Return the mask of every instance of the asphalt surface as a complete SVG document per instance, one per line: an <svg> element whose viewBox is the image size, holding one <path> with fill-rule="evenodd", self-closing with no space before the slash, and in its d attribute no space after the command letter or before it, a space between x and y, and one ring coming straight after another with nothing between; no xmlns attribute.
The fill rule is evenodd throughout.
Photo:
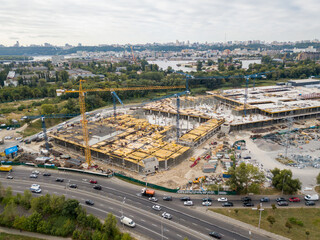
<svg viewBox="0 0 320 240"><path fill-rule="evenodd" d="M151 239L183 239L186 237L191 240L194 239L211 239L208 234L211 230L223 234L223 239L270 239L269 237L255 233L249 233L248 229L243 229L210 216L203 211L199 211L199 208L206 208L201 205L202 198L207 196L190 196L194 202L194 206L186 207L180 199L181 195L173 194L173 201L163 201L162 197L167 194L156 190L156 196L158 200L157 204L162 207L162 211L156 211L151 208L155 203L149 201L148 198L140 195L141 187L127 183L115 178L111 178L91 177L88 175L49 170L53 175L49 177L41 176L45 169L38 169L41 173L36 180L28 177L35 168L19 167L14 167L14 172L10 174L15 178L11 180L5 178L9 173L0 172L0 177L5 187L10 186L16 191L22 192L26 189L29 189L32 183L40 184L43 191L41 194L47 193L60 195L63 194L68 197L78 199L80 203L84 204L85 200L89 199L94 201L94 206L85 206L89 212L103 219L104 219L109 211L119 218L123 214L133 219L137 225L134 229L129 229L124 226L124 229L147 237ZM95 190L89 182L92 178L98 181L98 184L102 186L102 190ZM161 217L161 215L164 211L172 214L172 220L168 220ZM213 199L213 207L221 207L221 203L216 202L216 197L208 196ZM78 189L72 189L66 186L73 183L77 184ZM64 178L64 182L55 182L57 177ZM236 207L241 204L241 200L233 201Z"/></svg>

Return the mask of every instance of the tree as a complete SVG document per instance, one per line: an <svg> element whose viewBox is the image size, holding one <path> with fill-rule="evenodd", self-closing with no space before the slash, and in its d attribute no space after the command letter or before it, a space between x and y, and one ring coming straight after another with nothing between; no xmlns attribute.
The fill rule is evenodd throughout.
<svg viewBox="0 0 320 240"><path fill-rule="evenodd" d="M275 204L271 204L273 210L275 211L277 208Z"/></svg>
<svg viewBox="0 0 320 240"><path fill-rule="evenodd" d="M76 210L79 205L79 201L75 199L67 199L64 203L63 208L61 213L62 215L70 217L74 219L77 217L77 213Z"/></svg>
<svg viewBox="0 0 320 240"><path fill-rule="evenodd" d="M270 227L272 227L272 226L276 221L276 219L272 216L270 214L267 218L267 220L270 224Z"/></svg>
<svg viewBox="0 0 320 240"><path fill-rule="evenodd" d="M197 63L197 71L201 71L202 69L202 63L203 62L199 61Z"/></svg>
<svg viewBox="0 0 320 240"><path fill-rule="evenodd" d="M55 108L53 104L42 104L41 107L41 113L45 115L50 115L54 113Z"/></svg>
<svg viewBox="0 0 320 240"><path fill-rule="evenodd" d="M317 184L320 184L320 173L319 173L316 179L317 179Z"/></svg>
<svg viewBox="0 0 320 240"><path fill-rule="evenodd" d="M131 240L132 239L129 233L124 233L121 238L121 240Z"/></svg>
<svg viewBox="0 0 320 240"><path fill-rule="evenodd" d="M5 225L6 226L11 227L13 225L15 218L17 210L16 205L14 202L13 198L5 207L3 213L1 215L1 223Z"/></svg>
<svg viewBox="0 0 320 240"><path fill-rule="evenodd" d="M305 231L305 233L308 240L310 233L309 231Z"/></svg>
<svg viewBox="0 0 320 240"><path fill-rule="evenodd" d="M28 231L30 231L35 232L37 229L38 225L42 219L42 215L41 214L37 212L33 212L27 219L27 227Z"/></svg>
<svg viewBox="0 0 320 240"><path fill-rule="evenodd" d="M251 164L248 164L242 163L237 167L229 169L229 174L232 176L228 179L227 183L230 187L239 193L245 193L245 194L249 192L249 190L255 190L256 192L257 187L264 182L264 174L260 171L258 167L256 167Z"/></svg>
<svg viewBox="0 0 320 240"><path fill-rule="evenodd" d="M288 231L289 233L292 227L292 224L287 220L285 224L285 227L288 228Z"/></svg>
<svg viewBox="0 0 320 240"><path fill-rule="evenodd" d="M113 214L109 213L106 218L104 223L102 227L103 231L108 239L112 239L116 236L120 234L120 232L117 226L117 220L115 216Z"/></svg>
<svg viewBox="0 0 320 240"><path fill-rule="evenodd" d="M283 190L284 193L289 194L293 194L297 192L297 191L301 189L301 183L299 179L292 179L292 171L287 169L279 170L281 169L276 168L271 171L271 172L273 175L272 181L272 185L277 189L281 191Z"/></svg>

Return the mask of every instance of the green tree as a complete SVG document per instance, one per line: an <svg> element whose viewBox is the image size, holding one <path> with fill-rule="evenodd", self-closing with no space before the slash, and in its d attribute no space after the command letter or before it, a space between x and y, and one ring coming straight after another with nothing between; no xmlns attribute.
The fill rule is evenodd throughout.
<svg viewBox="0 0 320 240"><path fill-rule="evenodd" d="M292 179L292 171L287 169L279 170L281 169L276 168L272 170L271 171L273 175L272 181L272 185L277 189L281 191L283 190L284 193L289 194L293 194L297 192L297 191L301 189L301 183L299 179Z"/></svg>
<svg viewBox="0 0 320 240"><path fill-rule="evenodd" d="M77 214L76 210L79 206L79 201L75 199L67 199L64 203L63 208L61 213L62 215L70 217L74 219L77 217Z"/></svg>
<svg viewBox="0 0 320 240"><path fill-rule="evenodd" d="M24 216L18 217L20 216L17 216L14 221L13 223L13 227L17 229L24 230L28 229L27 228L27 223L28 225L27 219L28 218Z"/></svg>
<svg viewBox="0 0 320 240"><path fill-rule="evenodd" d="M288 231L289 233L292 227L292 224L287 220L285 224L285 227L288 228Z"/></svg>
<svg viewBox="0 0 320 240"><path fill-rule="evenodd" d="M42 215L41 214L37 212L33 212L27 219L27 227L28 231L35 232L37 229L38 225L42 219Z"/></svg>
<svg viewBox="0 0 320 240"><path fill-rule="evenodd" d="M198 61L197 64L197 71L201 71L202 69L202 61Z"/></svg>
<svg viewBox="0 0 320 240"><path fill-rule="evenodd" d="M121 238L121 240L131 240L132 239L129 233L124 233Z"/></svg>
<svg viewBox="0 0 320 240"><path fill-rule="evenodd" d="M120 234L120 232L117 226L117 222L116 218L113 214L109 213L106 218L104 223L102 227L103 232L104 232L107 239L112 239L118 235Z"/></svg>
<svg viewBox="0 0 320 240"><path fill-rule="evenodd" d="M31 205L32 194L31 193L29 190L25 190L24 193L21 198L20 204L26 209L30 209Z"/></svg>
<svg viewBox="0 0 320 240"><path fill-rule="evenodd" d="M320 173L319 173L316 179L317 179L317 184L320 184Z"/></svg>
<svg viewBox="0 0 320 240"><path fill-rule="evenodd" d="M55 108L53 104L42 104L41 107L41 113L45 115L50 115L54 113Z"/></svg>
<svg viewBox="0 0 320 240"><path fill-rule="evenodd" d="M267 220L270 224L270 227L272 227L272 226L276 221L276 219L272 216L270 214L267 218Z"/></svg>
<svg viewBox="0 0 320 240"><path fill-rule="evenodd" d="M264 174L260 171L258 167L256 167L251 164L249 164L241 163L238 167L232 168L229 169L229 174L232 176L228 179L227 183L230 187L239 193L245 193L245 194L249 192L248 189L253 189L252 187L253 185L255 189L257 185L261 185L264 181Z"/></svg>
<svg viewBox="0 0 320 240"><path fill-rule="evenodd" d="M2 214L1 215L1 223L6 226L11 227L13 224L17 213L17 209L16 204L15 204L13 199L8 203L7 203Z"/></svg>

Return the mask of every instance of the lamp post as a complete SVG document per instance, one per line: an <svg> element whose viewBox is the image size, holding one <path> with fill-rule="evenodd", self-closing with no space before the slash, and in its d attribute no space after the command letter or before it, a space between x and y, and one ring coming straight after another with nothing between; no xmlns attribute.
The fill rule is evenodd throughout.
<svg viewBox="0 0 320 240"><path fill-rule="evenodd" d="M123 217L124 216L123 211L123 206L125 203L126 197L124 197L122 203L121 208L121 212L122 216L120 217ZM122 223L123 227L124 229L124 223Z"/></svg>
<svg viewBox="0 0 320 240"><path fill-rule="evenodd" d="M161 217L161 239L163 240L163 217Z"/></svg>
<svg viewBox="0 0 320 240"><path fill-rule="evenodd" d="M251 209L254 210L259 210L260 211L259 216L258 228L260 229L261 219L262 211L264 211L264 209L262 207L262 203L260 203L260 207L254 208Z"/></svg>

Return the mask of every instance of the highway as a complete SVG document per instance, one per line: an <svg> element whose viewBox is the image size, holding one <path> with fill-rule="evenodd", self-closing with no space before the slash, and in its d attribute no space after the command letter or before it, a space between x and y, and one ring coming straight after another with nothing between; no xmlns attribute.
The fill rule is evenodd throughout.
<svg viewBox="0 0 320 240"><path fill-rule="evenodd" d="M201 198L206 196L190 196L196 206L186 207L179 199L182 195L172 194L174 201L163 201L162 197L168 193L156 191L156 197L160 200L156 203L162 207L162 211L156 211L151 208L155 204L139 194L141 190L140 186L133 185L115 178L90 177L90 175L80 174L50 170L52 176L47 177L40 175L36 180L28 177L35 168L21 167L14 167L14 172L10 173L15 179L6 179L8 173L0 172L0 178L4 187L11 186L15 192L22 192L34 183L40 184L43 191L42 195L47 193L61 195L79 200L79 202L85 206L88 212L93 214L102 219L106 218L107 213L111 212L118 218L123 214L133 219L137 225L134 229L129 229L124 227L125 231L133 232L151 239L184 239L186 236L189 240L194 239L213 239L207 234L211 231L216 231L223 234L223 239L270 239L269 237L255 233L249 235L249 231L222 221L206 214L205 211L199 211L199 208L206 208L201 205ZM95 179L102 187L101 191L93 189L93 184L88 183L90 179ZM165 211L172 215L172 220L168 220L161 217L161 213ZM90 199L94 201L94 206L88 206L84 204L85 199ZM65 186L73 183L77 184L78 189L72 189ZM212 207L221 207L221 203L219 203L215 200ZM64 178L64 182L55 182L57 177ZM233 201L236 207L240 202ZM43 169L37 169L42 173L46 170Z"/></svg>

